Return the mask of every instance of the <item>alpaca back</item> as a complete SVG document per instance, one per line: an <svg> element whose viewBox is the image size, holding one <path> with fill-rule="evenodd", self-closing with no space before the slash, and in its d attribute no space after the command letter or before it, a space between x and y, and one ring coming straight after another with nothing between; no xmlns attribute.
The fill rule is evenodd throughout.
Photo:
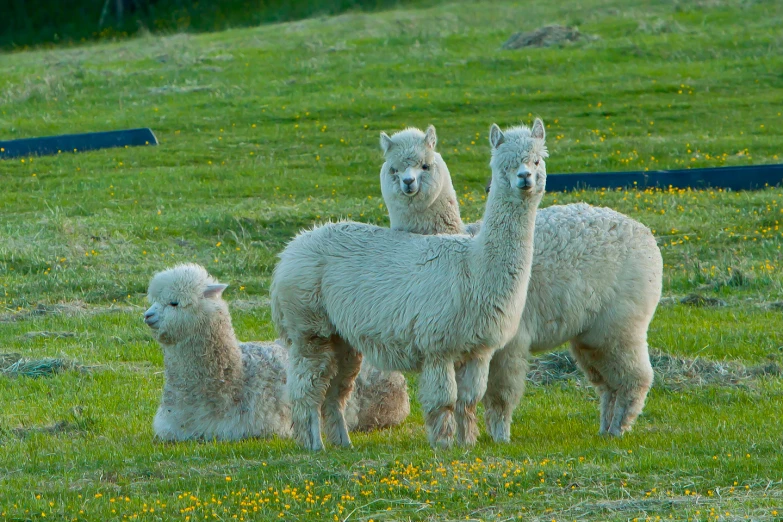
<svg viewBox="0 0 783 522"><path fill-rule="evenodd" d="M533 352L552 349L591 328L595 328L599 320L608 324L639 322L646 328L660 298L662 279L662 259L654 237L648 228L636 221L611 209L583 204L546 207L538 212L534 243L535 248L527 306L520 325L520 334L527 331Z"/></svg>
<svg viewBox="0 0 783 522"><path fill-rule="evenodd" d="M315 326L324 338L338 333L365 355L370 363L384 370L413 370L418 368L423 353L435 346L455 348L455 337L467 337L472 328L460 313L466 292L464 254L471 246L467 237L450 241L442 237L412 235L374 226L345 222L325 225L297 237L286 247L276 268L271 290L273 317L284 338L302 326L299 317L322 315ZM298 318L288 323L287 317Z"/></svg>

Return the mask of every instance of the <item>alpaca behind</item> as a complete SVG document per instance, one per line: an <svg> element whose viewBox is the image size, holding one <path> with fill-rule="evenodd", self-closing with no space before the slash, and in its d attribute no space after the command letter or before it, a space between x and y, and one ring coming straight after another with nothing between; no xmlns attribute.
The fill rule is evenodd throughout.
<svg viewBox="0 0 783 522"><path fill-rule="evenodd" d="M642 409L653 378L646 341L647 330L661 295L662 259L654 237L645 226L611 209L578 204L541 208L537 213L532 268L527 302L516 337L492 358L484 402L488 429L495 440L509 441L512 412L523 395L529 353L550 350L568 341L578 363L600 394L600 432L618 436L629 429ZM462 223L448 170L439 154L434 151L435 129L430 125L426 134L416 129L408 129L389 137L381 133L381 143L385 161L381 169L381 186L392 224L399 230L423 234L476 234L482 226L481 222L466 225ZM411 195L395 188L399 179L394 176L408 167L410 157L436 157L438 168L429 169L418 182L419 189Z"/></svg>
<svg viewBox="0 0 783 522"><path fill-rule="evenodd" d="M288 352L277 342L237 342L227 304L220 296L227 285L219 284L200 265L186 264L157 274L150 283L148 296L152 305L145 315L145 320L155 333L164 351L165 383L161 403L153 423L156 435L163 440L203 439L236 440L250 437L291 436L291 407L285 393L287 376ZM404 377L398 373L385 373L367 365L360 375L356 393L349 403L347 421L350 429L365 430L396 425L402 422L410 412Z"/></svg>

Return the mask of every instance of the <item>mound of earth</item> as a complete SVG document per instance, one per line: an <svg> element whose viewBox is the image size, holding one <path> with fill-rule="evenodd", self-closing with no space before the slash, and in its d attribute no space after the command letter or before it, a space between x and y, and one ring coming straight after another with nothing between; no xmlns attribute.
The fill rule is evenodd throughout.
<svg viewBox="0 0 783 522"><path fill-rule="evenodd" d="M525 33L520 32L512 35L502 46L503 49L517 49L527 47L548 47L568 42L576 42L582 40L593 40L595 37L584 34L574 27L568 27L557 25L550 25L538 29L534 31Z"/></svg>

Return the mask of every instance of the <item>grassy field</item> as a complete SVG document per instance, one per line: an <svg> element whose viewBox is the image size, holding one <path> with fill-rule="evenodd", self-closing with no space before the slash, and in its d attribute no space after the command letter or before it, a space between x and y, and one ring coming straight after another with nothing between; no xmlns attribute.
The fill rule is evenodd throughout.
<svg viewBox="0 0 783 522"><path fill-rule="evenodd" d="M75 360L85 366L40 379L0 377L0 520L511 520L780 520L783 515L783 383L779 374L783 356L782 188L744 193L719 191L595 191L546 194L544 205L581 201L610 206L647 224L656 232L665 262L664 298L650 330L650 346L680 362L681 372L659 370L645 410L632 433L617 441L599 437L596 393L581 379L558 379L532 384L516 413L511 445L495 445L484 434L476 448L434 452L427 446L418 407L402 427L353 439L355 448L310 455L283 440L168 445L154 442L151 424L162 385L162 353L142 322L147 282L156 271L182 261L200 262L224 282L241 339L273 339L267 288L277 252L302 226L342 217L380 224L388 223L379 188L378 131L436 124L442 152L458 188L463 214L469 221L481 217L489 151L486 135L492 121L504 126L543 117L548 127L549 173L777 163L783 153L783 3L759 0L646 1L586 0L579 2L457 2L424 9L349 15L194 36L142 37L113 44L0 54L0 135L3 139L146 126L155 130L160 146L0 161L3 188L0 224L0 352ZM545 49L499 50L513 32L551 23L574 24L597 39ZM724 306L692 306L680 301L694 293Z"/></svg>

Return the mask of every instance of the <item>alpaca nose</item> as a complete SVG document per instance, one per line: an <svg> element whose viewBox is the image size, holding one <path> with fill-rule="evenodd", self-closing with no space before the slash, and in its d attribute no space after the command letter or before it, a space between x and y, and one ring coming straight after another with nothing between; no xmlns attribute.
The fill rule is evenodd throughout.
<svg viewBox="0 0 783 522"><path fill-rule="evenodd" d="M416 180L413 178L405 178L401 181L407 186L409 186Z"/></svg>
<svg viewBox="0 0 783 522"><path fill-rule="evenodd" d="M530 189L533 185L532 174L524 165L517 171L517 187L524 190Z"/></svg>
<svg viewBox="0 0 783 522"><path fill-rule="evenodd" d="M151 320L154 316L154 312L147 311L144 315L144 319L145 323L150 323Z"/></svg>

